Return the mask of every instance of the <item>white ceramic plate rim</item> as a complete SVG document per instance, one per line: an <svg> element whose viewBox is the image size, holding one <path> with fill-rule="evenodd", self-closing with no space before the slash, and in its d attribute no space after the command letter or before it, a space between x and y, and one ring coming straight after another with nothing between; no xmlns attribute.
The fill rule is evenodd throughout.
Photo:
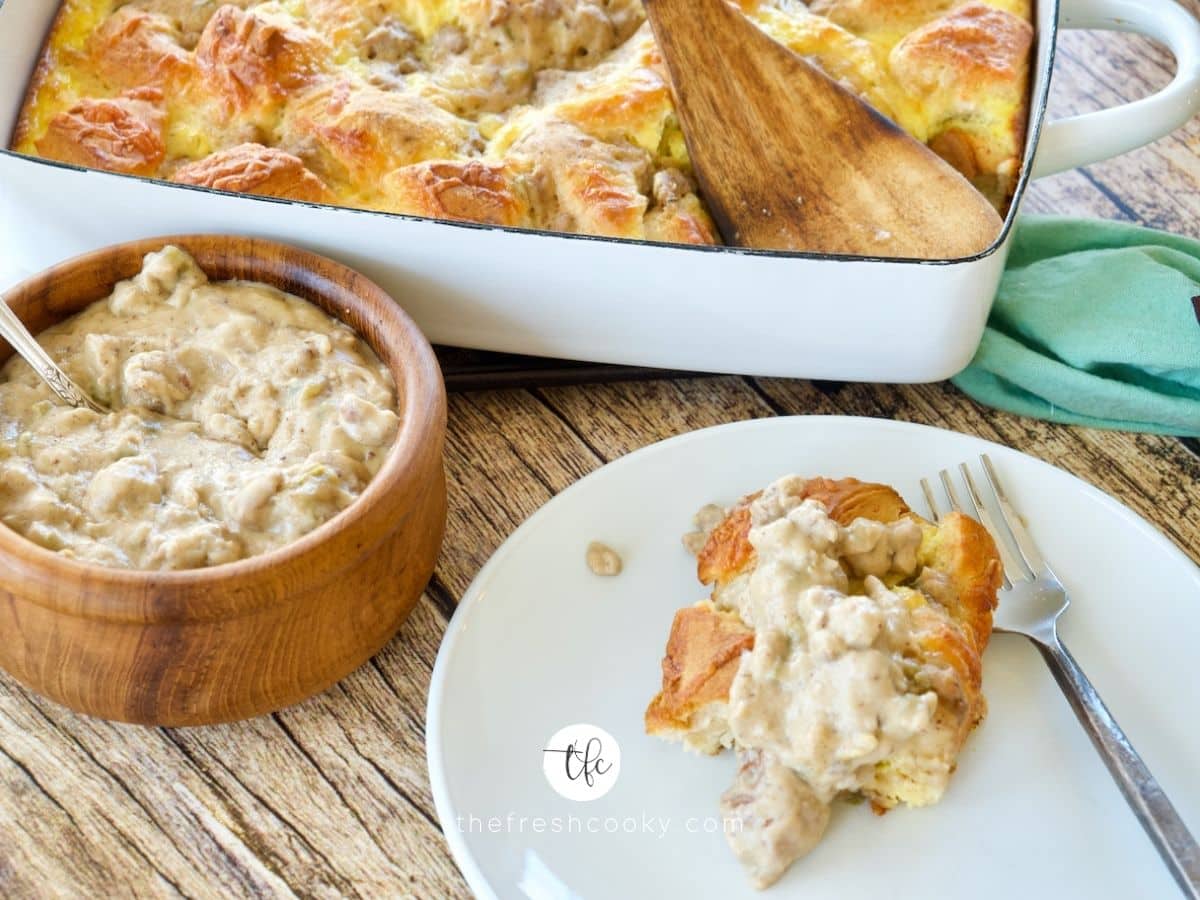
<svg viewBox="0 0 1200 900"><path fill-rule="evenodd" d="M589 479L610 468L628 466L679 445L700 440L712 432L732 430L769 430L791 420L803 419L817 426L823 422L832 425L857 423L885 431L916 431L955 435L977 441L981 452L1017 455L1053 472L1055 477L1067 476L1079 490L1101 502L1119 516L1127 526L1140 532L1167 553L1195 570L1195 579L1200 590L1200 571L1186 554L1141 516L1111 496L1059 467L999 443L964 433L917 423L858 416L778 416L717 425L662 440L638 449L610 462L570 485L537 510L508 537L482 568L466 590L448 626L435 661L427 703L426 726L427 761L432 793L439 822L450 821L452 808L443 760L442 735L442 709L449 662L463 633L463 624L486 592L485 588L495 570L501 567L526 538L538 529L543 518L560 505L571 502L575 492ZM461 832L443 825L442 829L454 859L473 893L484 898L497 897L471 852L466 839Z"/></svg>

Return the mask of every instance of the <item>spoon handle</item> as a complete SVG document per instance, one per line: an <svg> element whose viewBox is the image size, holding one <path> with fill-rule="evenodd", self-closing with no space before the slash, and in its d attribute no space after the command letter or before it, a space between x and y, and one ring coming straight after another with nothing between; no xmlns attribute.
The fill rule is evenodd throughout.
<svg viewBox="0 0 1200 900"><path fill-rule="evenodd" d="M74 407L85 407L102 414L105 410L91 399L89 395L71 380L66 374L49 356L7 304L0 297L0 334L64 403Z"/></svg>

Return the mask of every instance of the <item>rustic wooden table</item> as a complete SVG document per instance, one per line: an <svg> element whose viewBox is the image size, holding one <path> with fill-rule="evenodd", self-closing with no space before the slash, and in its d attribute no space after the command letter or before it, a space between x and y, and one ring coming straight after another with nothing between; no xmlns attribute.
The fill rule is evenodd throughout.
<svg viewBox="0 0 1200 900"><path fill-rule="evenodd" d="M327 693L276 714L228 726L181 730L123 727L74 715L0 676L0 896L221 895L459 896L468 894L438 827L427 779L423 738L426 691L440 638L459 598L481 565L517 525L558 491L607 462L653 441L712 424L780 414L835 413L885 417L939 425L997 440L1063 467L1107 491L1148 518L1194 559L1200 561L1200 458L1193 442L1043 424L980 408L948 384L908 387L722 377L467 393L451 396L447 461L451 503L447 536L438 571L412 618L380 655ZM1126 157L1037 183L1027 209L1123 219L1200 238L1200 125L1200 120L1174 136ZM1169 79L1170 55L1140 39L1068 32L1061 43L1051 113L1061 115L1106 106L1147 93Z"/></svg>

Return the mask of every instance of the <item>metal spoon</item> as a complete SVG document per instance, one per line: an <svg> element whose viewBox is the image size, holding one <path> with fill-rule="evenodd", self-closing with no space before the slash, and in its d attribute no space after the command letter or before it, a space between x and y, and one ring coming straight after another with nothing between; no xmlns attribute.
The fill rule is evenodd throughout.
<svg viewBox="0 0 1200 900"><path fill-rule="evenodd" d="M0 297L0 334L63 402L73 407L85 407L100 414L109 411L91 397L68 377L66 373L55 363L4 301Z"/></svg>

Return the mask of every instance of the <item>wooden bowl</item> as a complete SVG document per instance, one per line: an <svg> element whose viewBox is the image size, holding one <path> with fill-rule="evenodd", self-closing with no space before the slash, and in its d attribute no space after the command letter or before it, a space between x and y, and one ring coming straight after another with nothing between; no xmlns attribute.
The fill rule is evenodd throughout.
<svg viewBox="0 0 1200 900"><path fill-rule="evenodd" d="M163 572L111 568L72 560L46 550L0 524L0 665L28 687L78 711L110 719L154 725L194 725L246 718L292 704L335 683L371 657L394 635L415 604L432 572L445 527L446 497L442 460L446 410L444 387L432 349L410 318L376 284L338 263L306 251L262 240L224 236L177 236L130 242L74 258L16 286L5 299L34 334L108 295L115 283L139 272L145 255L171 242L189 252L213 281L234 278L261 281L306 299L356 329L394 375L401 408L396 444L362 495L339 515L295 542L266 554L205 569ZM0 361L12 355L5 345Z"/></svg>

